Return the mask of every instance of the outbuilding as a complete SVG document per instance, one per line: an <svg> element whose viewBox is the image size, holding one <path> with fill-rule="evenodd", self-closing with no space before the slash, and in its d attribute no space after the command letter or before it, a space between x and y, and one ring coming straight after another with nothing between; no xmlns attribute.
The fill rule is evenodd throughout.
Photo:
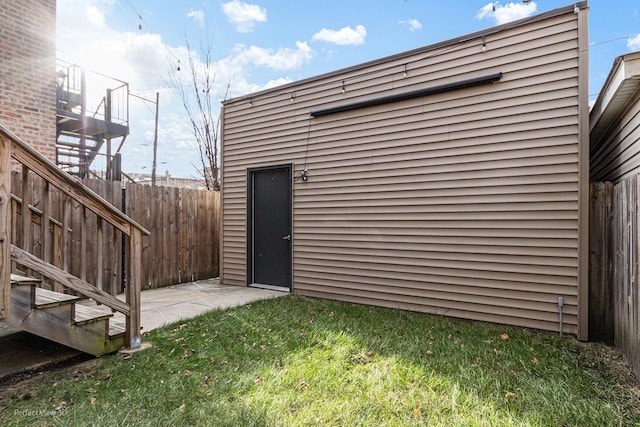
<svg viewBox="0 0 640 427"><path fill-rule="evenodd" d="M587 1L424 47L226 101L222 109L221 283L274 288L309 296L440 314L454 317L565 332L587 340L589 161L588 59Z"/></svg>

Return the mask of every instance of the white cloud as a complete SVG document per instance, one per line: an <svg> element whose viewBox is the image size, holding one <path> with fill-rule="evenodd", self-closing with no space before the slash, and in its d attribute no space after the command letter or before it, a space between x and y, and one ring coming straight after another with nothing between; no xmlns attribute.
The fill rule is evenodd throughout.
<svg viewBox="0 0 640 427"><path fill-rule="evenodd" d="M627 41L627 47L631 50L636 50L640 49L640 33L634 37L630 37Z"/></svg>
<svg viewBox="0 0 640 427"><path fill-rule="evenodd" d="M476 18L480 20L485 18L494 20L497 25L502 24L533 15L537 11L537 6L536 2L530 2L525 4L510 2L503 6L498 2L487 4L476 13Z"/></svg>
<svg viewBox="0 0 640 427"><path fill-rule="evenodd" d="M367 33L366 28L362 25L357 25L355 29L349 27L345 27L339 30L332 30L324 28L312 36L312 40L321 41L341 45L359 45L364 44Z"/></svg>
<svg viewBox="0 0 640 427"><path fill-rule="evenodd" d="M174 176L190 176L195 174L192 164L199 165L199 157L190 125L177 94L173 89L167 87L166 76L171 73L170 60L180 59L182 71L176 75L188 82L190 75L187 69L189 53L185 46L168 46L159 34L138 31L137 27L127 32L118 31L108 25L111 8L116 7L115 0L58 0L57 50L59 58L68 62L82 64L87 71L96 71L122 81L128 82L130 91L149 100L155 100L155 93L160 91L158 161L168 161L166 166ZM297 42L295 46L276 49L269 49L256 46L238 45L224 57L214 59L212 66L214 77L212 90L213 102L217 107L223 99L229 86L228 97L234 97L291 82L289 77L275 77L267 82L255 83L248 79L253 68L266 68L280 73L297 69L311 61L317 53L305 42ZM143 165L150 169L154 124L154 105L130 96L130 131L123 148L123 166L126 172L139 171ZM98 102L105 93L102 89L95 91L92 84L88 81L88 89ZM192 55L196 68L204 68L200 54L194 51ZM91 79L94 73L87 73L87 79Z"/></svg>
<svg viewBox="0 0 640 427"><path fill-rule="evenodd" d="M205 16L204 11L200 10L196 10L190 9L191 10L187 13L187 17L192 18L198 23L200 27L204 27L204 20Z"/></svg>
<svg viewBox="0 0 640 427"><path fill-rule="evenodd" d="M236 30L240 32L247 33L253 31L255 24L259 22L267 22L267 10L258 6L260 5L244 3L238 0L234 0L222 5L222 11L226 14L229 21L236 26Z"/></svg>
<svg viewBox="0 0 640 427"><path fill-rule="evenodd" d="M403 20L399 21L400 24L408 27L410 31L422 30L422 24L419 20L415 19L411 19L409 20Z"/></svg>
<svg viewBox="0 0 640 427"><path fill-rule="evenodd" d="M309 47L307 43L298 41L295 49L289 48L282 48L275 50L254 46L236 45L235 49L235 53L239 61L245 64L251 64L255 66L269 68L276 71L284 71L296 69L309 62L315 56L315 52Z"/></svg>

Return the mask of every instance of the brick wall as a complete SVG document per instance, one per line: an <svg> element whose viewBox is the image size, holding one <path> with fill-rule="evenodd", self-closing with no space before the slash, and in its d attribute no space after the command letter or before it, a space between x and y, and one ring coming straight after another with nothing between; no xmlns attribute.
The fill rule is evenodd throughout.
<svg viewBox="0 0 640 427"><path fill-rule="evenodd" d="M49 158L55 161L56 117L56 50L55 46L56 0L0 0L0 123Z"/></svg>

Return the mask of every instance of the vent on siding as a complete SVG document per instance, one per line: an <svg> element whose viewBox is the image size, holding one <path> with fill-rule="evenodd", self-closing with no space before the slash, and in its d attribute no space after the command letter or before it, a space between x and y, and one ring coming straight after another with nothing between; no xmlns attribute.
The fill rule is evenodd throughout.
<svg viewBox="0 0 640 427"><path fill-rule="evenodd" d="M329 108L311 111L310 116L317 117L369 107L413 99L421 97L484 85L490 84L501 79L503 73L496 73L490 75L464 80L457 82L441 85L426 88L403 93L397 94L366 100L343 105Z"/></svg>

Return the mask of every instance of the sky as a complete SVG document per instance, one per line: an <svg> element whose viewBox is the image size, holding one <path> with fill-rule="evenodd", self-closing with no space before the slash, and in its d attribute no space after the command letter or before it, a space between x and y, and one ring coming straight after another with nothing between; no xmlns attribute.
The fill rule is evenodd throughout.
<svg viewBox="0 0 640 427"><path fill-rule="evenodd" d="M169 82L171 76L188 80L187 68L189 47L196 61L201 61L209 45L214 75L213 95L216 107L226 97L231 98L413 49L574 3L563 0L496 1L474 0L214 0L57 0L57 59L83 66L88 72L89 86L95 72L129 83L130 97L130 133L122 149L124 172L150 173L152 167L156 93L159 93L157 173L187 178L199 176L194 166L200 166L197 146L179 96ZM589 16L589 89L591 103L596 98L610 70L615 57L640 49L640 0L591 0Z"/></svg>

